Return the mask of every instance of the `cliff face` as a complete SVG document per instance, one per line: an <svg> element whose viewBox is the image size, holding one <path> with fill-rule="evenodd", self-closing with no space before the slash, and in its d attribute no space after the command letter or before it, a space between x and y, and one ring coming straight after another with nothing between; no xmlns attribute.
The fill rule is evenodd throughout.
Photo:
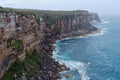
<svg viewBox="0 0 120 80"><path fill-rule="evenodd" d="M37 16L30 15L24 16L19 14L13 13L0 13L0 77L2 77L6 72L13 62L17 59L20 61L23 61L25 57L26 53L26 50L32 52L33 50L40 51L43 53L47 53L47 50L51 49L51 54L52 52L51 45L47 45L51 42L51 43L55 41L57 39L66 38L64 37L78 36L78 35L90 33L97 30L97 28L96 28L90 24L89 16L92 16L86 11L80 11L79 13L75 12L71 14L71 12L67 13L68 14L63 14L56 18L55 16L50 16L49 14L44 16ZM49 52L48 54L50 54Z"/></svg>
<svg viewBox="0 0 120 80"><path fill-rule="evenodd" d="M89 17L90 22L101 22L101 21L97 13L89 13L90 16Z"/></svg>
<svg viewBox="0 0 120 80"><path fill-rule="evenodd" d="M91 33L89 32L95 31L98 29L96 28L93 26L92 26L90 22L91 22L95 19L93 17L92 20L89 19L91 15L90 16L89 12L85 11L84 12L71 14L66 15L62 15L61 18L55 19L56 20L52 22L54 23L50 25L47 24L48 27L52 29L50 30L53 30L53 32L55 35L55 37L58 33L59 37L60 38L61 38L73 36L78 36L76 35ZM50 21L49 20L50 19L47 19L48 21L44 21L46 22ZM49 18L51 19L53 18Z"/></svg>

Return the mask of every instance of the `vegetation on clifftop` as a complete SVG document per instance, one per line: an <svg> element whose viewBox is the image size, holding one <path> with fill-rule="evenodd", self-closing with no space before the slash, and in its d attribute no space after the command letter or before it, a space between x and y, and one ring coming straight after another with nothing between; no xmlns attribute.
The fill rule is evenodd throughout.
<svg viewBox="0 0 120 80"><path fill-rule="evenodd" d="M85 10L80 10L66 11L58 11L44 10L30 9L22 9L8 8L9 7L6 8L0 7L0 12L2 12L9 13L7 12L11 13L9 12L13 13L14 12L21 15L25 15L23 16L31 14L38 17L38 15L42 17L46 17L48 15L51 17L61 18L60 17L62 18L63 15L71 15L75 13L76 14L80 14L84 12L89 12Z"/></svg>

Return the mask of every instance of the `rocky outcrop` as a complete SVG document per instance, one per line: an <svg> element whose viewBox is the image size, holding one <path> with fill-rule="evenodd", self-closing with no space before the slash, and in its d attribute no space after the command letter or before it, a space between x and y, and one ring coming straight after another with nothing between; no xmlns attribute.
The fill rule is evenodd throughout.
<svg viewBox="0 0 120 80"><path fill-rule="evenodd" d="M44 56L43 62L40 67L39 69L40 71L38 75L40 75L38 77L43 80L56 80L59 78L60 78L59 72L64 70L68 70L70 68L63 68L66 66L61 65L52 58L52 52L54 49L54 47L52 45L56 40L61 39L66 37L79 36L77 35L87 34L97 30L97 28L96 28L90 24L89 16L91 16L88 11L72 11L70 12L63 12L59 14L55 15L48 14L43 16L29 15L22 15L14 13L0 13L1 18L0 27L0 55L0 77L2 77L6 72L14 61L17 59L21 62L25 59L26 51L32 52L34 50L38 51L36 52L41 52Z"/></svg>
<svg viewBox="0 0 120 80"><path fill-rule="evenodd" d="M73 78L73 75L72 74L68 74L67 73L66 78L69 79Z"/></svg>

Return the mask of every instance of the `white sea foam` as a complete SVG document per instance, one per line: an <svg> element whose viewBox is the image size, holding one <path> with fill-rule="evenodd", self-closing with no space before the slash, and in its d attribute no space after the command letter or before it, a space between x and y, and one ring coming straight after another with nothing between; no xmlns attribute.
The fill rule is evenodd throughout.
<svg viewBox="0 0 120 80"><path fill-rule="evenodd" d="M53 59L54 57L57 61L57 57L60 55L56 54L60 51L56 48L53 52Z"/></svg>
<svg viewBox="0 0 120 80"><path fill-rule="evenodd" d="M106 28L101 28L98 32L90 34L88 34L88 38L90 36L100 36L107 32L109 30Z"/></svg>
<svg viewBox="0 0 120 80"><path fill-rule="evenodd" d="M63 60L59 62L66 64L66 66L70 67L71 70L77 69L79 74L80 74L81 78L81 80L90 80L90 79L87 74L87 70L86 72L87 67L86 64L79 62L70 60L66 61ZM89 64L88 63L88 65L89 65Z"/></svg>
<svg viewBox="0 0 120 80"><path fill-rule="evenodd" d="M59 60L59 63L62 64L66 64L66 66L70 67L71 70L78 70L79 75L80 73L81 80L90 80L90 79L87 74L87 71L86 70L88 65L90 65L90 62L89 62L86 64L81 62L70 60L60 60L57 58L63 57L64 59L64 57L57 54L59 51L60 50L56 48L55 52L54 50L53 53L53 57L57 60ZM64 80L66 80L66 78L61 79ZM56 45L56 47L57 47L57 46Z"/></svg>
<svg viewBox="0 0 120 80"><path fill-rule="evenodd" d="M101 19L101 23L104 23L105 24L110 22L103 19Z"/></svg>
<svg viewBox="0 0 120 80"><path fill-rule="evenodd" d="M102 23L106 24L110 22L108 21L102 21Z"/></svg>
<svg viewBox="0 0 120 80"><path fill-rule="evenodd" d="M78 38L87 38L91 36L100 36L107 32L109 30L106 28L102 28L97 31L90 34L86 34L84 37L83 35L76 37L72 37L61 39L64 40L66 40ZM58 40L57 42L62 41L60 40ZM66 43L65 42L65 44L66 44Z"/></svg>

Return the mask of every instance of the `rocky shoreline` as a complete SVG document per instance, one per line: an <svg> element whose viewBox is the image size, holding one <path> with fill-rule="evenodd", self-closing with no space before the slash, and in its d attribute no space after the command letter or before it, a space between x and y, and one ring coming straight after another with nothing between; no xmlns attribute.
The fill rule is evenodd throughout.
<svg viewBox="0 0 120 80"><path fill-rule="evenodd" d="M61 34L54 36L51 35L53 34L46 34L43 41L41 41L39 50L37 51L38 53L38 55L43 55L42 63L41 61L38 65L37 63L36 69L37 67L37 72L35 76L33 76L28 79L26 76L26 75L30 73L23 72L21 77L16 77L15 75L17 74L14 74L14 79L12 80L61 80L61 77L60 72L62 72L70 70L71 69L64 64L60 64L58 60L57 62L54 57L53 59L53 51L55 50L55 46L52 44L56 43L57 40L60 40L71 37L86 36L86 35L99 32L100 30L92 26L92 30L84 30L74 31L68 34ZM69 73L68 76L66 74L66 78L70 77L69 76ZM72 76L71 73L70 75Z"/></svg>
<svg viewBox="0 0 120 80"><path fill-rule="evenodd" d="M48 48L50 49L44 49L46 48L43 49L42 47L43 52L47 54L45 54L45 59L43 60L43 64L40 65L43 67L40 67L40 72L38 78L38 80L54 80L61 79L60 71L61 72L63 72L71 69L64 64L61 64L52 57L54 55L52 54L55 48L53 45L53 43L54 43L58 40L65 39L63 38L75 37L79 36L86 35L93 33L96 33L100 31L96 28L94 29L96 30L88 31L86 32L88 33L82 33L80 32L79 34L79 30L77 34L73 34L60 37L54 40L52 41L54 42L50 42L50 43L46 45L52 46ZM51 55L48 55L49 54Z"/></svg>
<svg viewBox="0 0 120 80"><path fill-rule="evenodd" d="M23 72L21 77L16 77L15 75L13 80L61 80L61 77L60 72L62 72L70 70L71 69L64 64L60 64L59 61L58 61L54 58L53 57L54 53L52 52L55 50L55 46L52 44L56 43L57 40L61 40L67 38L82 36L86 36L86 35L94 33L95 35L95 33L99 33L100 30L94 27L93 28L95 29L91 30L80 31L74 32L74 31L70 34L63 34L57 35L57 38L56 36L52 36L52 34L50 35L51 34L46 34L44 38L46 38L42 41L41 41L39 50L37 51L38 53L38 55L43 55L43 57L42 61L38 64L37 65L36 67L38 72L37 72L35 76L33 76L28 79L27 79L26 75L28 74L30 73L24 73ZM65 78L69 78L69 74L68 75L64 75L67 77ZM72 77L73 75L70 74Z"/></svg>
<svg viewBox="0 0 120 80"><path fill-rule="evenodd" d="M65 64L61 64L52 57L53 56L52 52L54 49L55 48L52 43L50 43L46 45L52 46L48 48L50 49L44 49L46 48L43 49L42 47L42 51L44 52L43 56L44 54L44 58L41 64L40 65L39 70L38 68L39 72L37 77L38 78L33 80L54 80L61 79L61 77L60 72L68 70L70 70L70 68L66 67L66 65Z"/></svg>
<svg viewBox="0 0 120 80"><path fill-rule="evenodd" d="M53 59L53 54L54 56L53 51L55 50L55 46L52 44L56 43L57 40L61 40L65 38L73 37L84 36L92 33L96 33L99 32L99 29L96 28L92 26L94 29L90 30L87 30L83 31L85 30L79 31L81 30L77 31L70 32L72 33L70 34L62 34L54 36L51 35L53 34L49 35L51 34L46 34L43 41L41 41L39 50L37 51L38 53L38 55L43 55L43 57L42 61L38 64L37 65L36 67L38 72L37 72L35 76L33 76L28 79L27 79L26 75L30 73L23 72L21 77L16 77L14 74L14 79L12 80L58 80L58 79L60 80L61 78L60 72L62 72L70 70L71 69L64 64L60 64L58 60L57 62L54 57ZM70 76L68 74L68 76L66 75L67 76L66 78Z"/></svg>

